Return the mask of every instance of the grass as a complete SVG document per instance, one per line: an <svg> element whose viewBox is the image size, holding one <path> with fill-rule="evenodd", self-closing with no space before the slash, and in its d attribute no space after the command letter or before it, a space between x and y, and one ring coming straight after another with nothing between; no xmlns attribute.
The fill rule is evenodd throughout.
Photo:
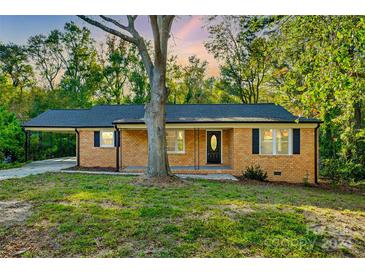
<svg viewBox="0 0 365 274"><path fill-rule="evenodd" d="M259 183L254 184L225 183L203 180L194 180L185 184L164 187L136 185L132 183L132 177L53 173L8 180L0 182L0 201L20 201L32 204L31 214L24 224L0 225L0 256L45 257L365 257L365 197L358 194L341 193L320 189Z"/></svg>

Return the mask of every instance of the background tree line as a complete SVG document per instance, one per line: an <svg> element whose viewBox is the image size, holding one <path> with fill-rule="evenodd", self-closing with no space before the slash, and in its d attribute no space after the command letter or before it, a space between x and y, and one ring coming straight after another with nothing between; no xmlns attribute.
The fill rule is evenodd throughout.
<svg viewBox="0 0 365 274"><path fill-rule="evenodd" d="M181 64L176 56L170 55L167 65L168 102L173 104L196 103L243 103L274 102L282 105L297 115L320 118L323 122L320 129L321 166L323 174L337 180L359 180L365 178L365 131L364 127L365 89L365 16L211 16L204 23L210 37L205 42L205 48L219 61L219 74L213 78L207 74L207 61L194 56L189 57L185 65ZM22 161L22 136L19 124L50 108L83 108L98 104L145 103L149 98L149 82L136 47L110 35L102 45L92 39L89 30L71 22L66 24L63 30L55 30L46 35L42 34L30 37L26 45L0 44L0 158L9 157L13 160ZM18 142L6 142L10 138Z"/></svg>

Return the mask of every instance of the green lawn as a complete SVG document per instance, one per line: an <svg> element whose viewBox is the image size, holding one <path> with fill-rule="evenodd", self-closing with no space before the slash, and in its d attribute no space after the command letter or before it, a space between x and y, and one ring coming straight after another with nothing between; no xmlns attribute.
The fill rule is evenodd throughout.
<svg viewBox="0 0 365 274"><path fill-rule="evenodd" d="M139 185L131 183L132 177L54 173L9 180L0 182L0 202L19 201L32 206L25 222L0 222L0 256L49 257L260 257L365 257L365 197L358 194L344 194L326 190L304 187L255 184L225 183L201 180L190 181L186 184L164 187Z"/></svg>

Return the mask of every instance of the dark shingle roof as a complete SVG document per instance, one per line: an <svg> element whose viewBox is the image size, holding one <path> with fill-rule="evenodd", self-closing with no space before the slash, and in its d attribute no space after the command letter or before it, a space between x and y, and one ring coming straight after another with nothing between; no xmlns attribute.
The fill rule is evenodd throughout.
<svg viewBox="0 0 365 274"><path fill-rule="evenodd" d="M238 122L245 123L249 122L274 123L290 123L295 122L299 117L293 115L281 106L273 104L250 104L246 105L242 104L182 104L180 105L167 105L167 123L193 123ZM26 127L111 127L115 123L129 123L127 124L143 123L144 111L144 105L98 105L90 109L80 110L50 110L23 124ZM306 123L317 123L321 121L316 119L306 118L299 118L299 122Z"/></svg>

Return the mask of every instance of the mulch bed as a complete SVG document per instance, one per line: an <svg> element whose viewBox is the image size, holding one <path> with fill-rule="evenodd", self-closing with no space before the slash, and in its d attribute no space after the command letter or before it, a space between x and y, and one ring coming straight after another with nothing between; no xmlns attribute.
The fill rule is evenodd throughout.
<svg viewBox="0 0 365 274"><path fill-rule="evenodd" d="M73 167L72 167L64 169L65 170L83 171L87 171L104 172L116 172L116 168L108 167L79 167L75 166Z"/></svg>

